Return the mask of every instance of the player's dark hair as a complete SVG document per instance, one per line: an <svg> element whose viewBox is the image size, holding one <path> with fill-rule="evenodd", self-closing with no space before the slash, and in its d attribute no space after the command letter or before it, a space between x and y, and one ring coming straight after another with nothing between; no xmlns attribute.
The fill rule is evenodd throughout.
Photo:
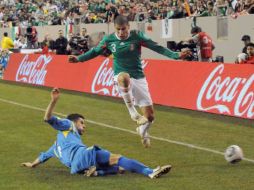
<svg viewBox="0 0 254 190"><path fill-rule="evenodd" d="M115 18L114 23L116 25L124 25L129 23L128 18L127 17L122 15L119 15Z"/></svg>
<svg viewBox="0 0 254 190"><path fill-rule="evenodd" d="M202 32L202 29L200 27L196 26L191 29L191 34Z"/></svg>
<svg viewBox="0 0 254 190"><path fill-rule="evenodd" d="M253 47L254 47L254 43L248 43L247 46L248 48L248 46Z"/></svg>
<svg viewBox="0 0 254 190"><path fill-rule="evenodd" d="M73 113L73 114L66 115L68 116L66 118L74 122L78 120L80 118L85 119L83 115L77 113Z"/></svg>

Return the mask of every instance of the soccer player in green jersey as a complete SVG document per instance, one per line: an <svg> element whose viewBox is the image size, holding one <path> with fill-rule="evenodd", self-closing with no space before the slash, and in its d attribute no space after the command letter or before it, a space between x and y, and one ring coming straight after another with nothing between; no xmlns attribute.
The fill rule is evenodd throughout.
<svg viewBox="0 0 254 190"><path fill-rule="evenodd" d="M154 119L154 114L153 103L149 91L147 82L143 70L141 62L141 45L161 54L173 59L179 59L190 55L190 51L178 52L174 52L166 48L159 45L146 36L142 31L130 30L130 26L128 20L125 16L120 15L116 17L114 22L115 32L103 38L96 47L93 48L84 54L77 56L69 55L69 62L75 63L89 60L101 54L107 50L111 51L113 55L113 59L114 81L127 107L131 117L139 126L136 130L141 137L141 141L145 147L150 147L150 140L148 131ZM133 105L136 105L140 107L142 114L141 116Z"/></svg>

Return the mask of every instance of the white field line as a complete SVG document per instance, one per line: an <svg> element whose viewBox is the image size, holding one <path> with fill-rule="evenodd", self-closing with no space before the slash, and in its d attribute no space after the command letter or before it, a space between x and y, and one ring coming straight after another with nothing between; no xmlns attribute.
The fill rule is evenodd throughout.
<svg viewBox="0 0 254 190"><path fill-rule="evenodd" d="M150 136L151 139L153 139L161 141L179 145L184 146L186 147L200 150L213 153L215 154L224 155L224 153L219 151L208 148L202 147L187 143L173 140L168 139L154 136ZM117 127L99 122L94 121L86 119L86 122L97 125L97 126L104 127L108 128L125 132L130 133L135 135L139 135L135 132L130 130ZM0 101L6 103L22 107L34 110L41 111L45 112L45 109L20 103L9 100L4 99L0 98ZM254 163L254 161L253 159L245 158L243 160ZM62 113L54 112L56 114L60 116L65 117L66 115Z"/></svg>

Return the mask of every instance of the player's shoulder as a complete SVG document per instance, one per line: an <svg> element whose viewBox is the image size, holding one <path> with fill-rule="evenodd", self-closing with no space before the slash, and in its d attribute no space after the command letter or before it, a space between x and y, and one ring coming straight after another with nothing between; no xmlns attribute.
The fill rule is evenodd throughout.
<svg viewBox="0 0 254 190"><path fill-rule="evenodd" d="M131 37L137 38L143 40L149 40L150 38L143 32L139 30L131 30L130 32L130 36L133 36Z"/></svg>
<svg viewBox="0 0 254 190"><path fill-rule="evenodd" d="M138 30L130 30L130 35L138 35L136 36L141 35L144 33L142 31Z"/></svg>

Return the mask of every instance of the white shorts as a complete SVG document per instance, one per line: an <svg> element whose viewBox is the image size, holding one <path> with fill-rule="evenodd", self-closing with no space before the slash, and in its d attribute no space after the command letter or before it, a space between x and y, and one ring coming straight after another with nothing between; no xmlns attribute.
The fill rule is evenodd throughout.
<svg viewBox="0 0 254 190"><path fill-rule="evenodd" d="M134 105L141 107L148 106L154 105L153 104L150 94L147 81L146 78L137 79L131 78L130 79L130 89L132 92L132 93L134 100ZM114 85L118 86L115 88L120 92L117 80L118 75L117 75L115 76L114 77Z"/></svg>

